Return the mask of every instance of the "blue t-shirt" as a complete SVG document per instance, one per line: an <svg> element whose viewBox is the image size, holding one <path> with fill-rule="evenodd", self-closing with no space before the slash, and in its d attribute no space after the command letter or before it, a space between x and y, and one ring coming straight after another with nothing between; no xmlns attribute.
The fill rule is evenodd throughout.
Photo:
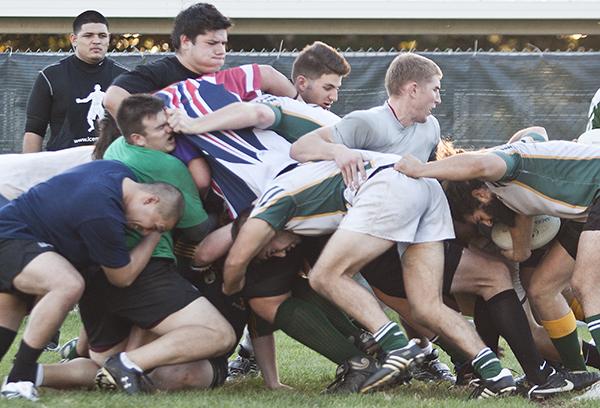
<svg viewBox="0 0 600 408"><path fill-rule="evenodd" d="M0 209L0 238L21 239L41 241L54 245L56 251L78 268L96 264L112 268L124 267L131 261L125 238L126 219L124 213L122 184L124 177L137 181L136 177L128 167L117 161L103 160L88 163L75 167L33 187L27 192Z"/></svg>

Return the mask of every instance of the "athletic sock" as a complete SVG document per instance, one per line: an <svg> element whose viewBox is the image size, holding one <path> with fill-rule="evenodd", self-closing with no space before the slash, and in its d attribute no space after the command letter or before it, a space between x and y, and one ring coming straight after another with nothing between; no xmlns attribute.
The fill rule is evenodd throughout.
<svg viewBox="0 0 600 408"><path fill-rule="evenodd" d="M600 353L597 348L594 344L583 341L582 344L582 349L584 357L584 360L587 366L593 367L599 369L600 369Z"/></svg>
<svg viewBox="0 0 600 408"><path fill-rule="evenodd" d="M365 354L361 351L333 326L330 322L316 306L303 300L292 297L287 299L279 306L275 318L275 323L276 327L282 330L291 337L327 358L336 363L340 364L346 360L356 356L365 356Z"/></svg>
<svg viewBox="0 0 600 408"><path fill-rule="evenodd" d="M582 355L577 332L576 321L573 312L569 311L566 315L558 319L548 321L542 320L541 322L559 353L562 362L568 370L583 371L587 369Z"/></svg>
<svg viewBox="0 0 600 408"><path fill-rule="evenodd" d="M501 372L502 368L499 360L494 352L487 347L485 347L475 356L472 362L472 365L475 371L481 378L485 380L490 379L497 376Z"/></svg>
<svg viewBox="0 0 600 408"><path fill-rule="evenodd" d="M13 330L0 326L0 361L1 361L10 348L16 336L17 332Z"/></svg>
<svg viewBox="0 0 600 408"><path fill-rule="evenodd" d="M293 296L297 298L302 299L318 307L335 328L345 336L353 341L358 338L362 334L362 330L354 324L346 314L337 307L314 291L309 285L307 279L302 279L302 282L294 285Z"/></svg>
<svg viewBox="0 0 600 408"><path fill-rule="evenodd" d="M385 352L389 352L398 349L402 348L408 344L408 340L406 336L402 331L400 327L397 323L391 321L386 324L377 330L373 335L375 339L380 345Z"/></svg>
<svg viewBox="0 0 600 408"><path fill-rule="evenodd" d="M487 303L482 297L477 297L475 302L473 319L476 330L486 346L496 353L498 352L499 339L500 335L491 317Z"/></svg>
<svg viewBox="0 0 600 408"><path fill-rule="evenodd" d="M129 359L129 358L125 352L121 352L120 354L119 352L119 358L121 362L125 367L129 369L133 369L141 373L143 372L143 371L139 366Z"/></svg>
<svg viewBox="0 0 600 408"><path fill-rule="evenodd" d="M33 383L35 382L37 373L37 360L43 351L43 348L39 349L35 349L31 347L22 340L18 351L15 357L13 366L8 376L7 382L29 381Z"/></svg>
<svg viewBox="0 0 600 408"><path fill-rule="evenodd" d="M490 317L498 332L507 342L524 371L527 378L531 383L539 385L544 383L553 371L550 365L546 363L537 348L533 339L527 318L517 295L514 289L510 289L502 292L494 296L487 301L487 307Z"/></svg>
<svg viewBox="0 0 600 408"><path fill-rule="evenodd" d="M587 323L589 332L591 334L597 349L600 351L600 313L586 318L585 321Z"/></svg>

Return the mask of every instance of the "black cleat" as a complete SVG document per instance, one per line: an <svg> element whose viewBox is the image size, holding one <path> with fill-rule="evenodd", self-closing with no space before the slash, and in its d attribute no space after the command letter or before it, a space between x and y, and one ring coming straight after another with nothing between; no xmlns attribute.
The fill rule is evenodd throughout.
<svg viewBox="0 0 600 408"><path fill-rule="evenodd" d="M415 342L411 340L405 347L389 352L382 363L380 368L364 382L360 389L361 394L385 389L393 384L397 383L397 377L406 374L409 369L415 364L419 364L424 360L425 356L421 348Z"/></svg>
<svg viewBox="0 0 600 408"><path fill-rule="evenodd" d="M411 371L412 376L415 380L427 382L448 382L455 385L456 378L452 373L447 365L443 363L439 360L439 354L437 349L433 349L431 353L425 356L424 362L419 366L414 367Z"/></svg>
<svg viewBox="0 0 600 408"><path fill-rule="evenodd" d="M564 373L554 370L554 371L543 384L535 385L532 386L527 393L527 397L530 399L542 399L550 397L560 393L568 392L574 390L574 383L568 379Z"/></svg>
<svg viewBox="0 0 600 408"><path fill-rule="evenodd" d="M119 354L116 354L108 359L95 377L100 381L104 383L109 383L118 389L130 395L141 393L150 392L153 390L153 385L150 379L142 373L134 369L127 368L120 360ZM98 386L104 389L110 389L110 386L103 386L97 382Z"/></svg>
<svg viewBox="0 0 600 408"><path fill-rule="evenodd" d="M584 389L600 381L600 372L582 371L564 371L563 374L567 380L573 383L574 390L579 391Z"/></svg>
<svg viewBox="0 0 600 408"><path fill-rule="evenodd" d="M248 376L251 377L255 377L260 374L260 370L258 367L255 357L250 352L240 345L238 352L238 356L233 360L228 363L228 375L227 380L230 381L244 377Z"/></svg>
<svg viewBox="0 0 600 408"><path fill-rule="evenodd" d="M340 394L359 393L361 386L378 368L375 360L369 357L357 356L345 361L337 368L335 380L324 390L323 394Z"/></svg>
<svg viewBox="0 0 600 408"><path fill-rule="evenodd" d="M471 394L469 398L472 399L482 399L512 395L516 390L515 382L511 373L507 368L503 368L499 374L494 378L485 380L483 379L479 380L478 385Z"/></svg>

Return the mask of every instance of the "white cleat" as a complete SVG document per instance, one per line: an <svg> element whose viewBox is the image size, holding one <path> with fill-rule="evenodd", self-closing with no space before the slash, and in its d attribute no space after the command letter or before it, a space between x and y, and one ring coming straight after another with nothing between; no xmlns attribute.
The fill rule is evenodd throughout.
<svg viewBox="0 0 600 408"><path fill-rule="evenodd" d="M0 394L2 398L11 399L26 399L32 401L37 401L39 398L37 389L33 383L29 381L23 381L6 383L6 379L1 389Z"/></svg>

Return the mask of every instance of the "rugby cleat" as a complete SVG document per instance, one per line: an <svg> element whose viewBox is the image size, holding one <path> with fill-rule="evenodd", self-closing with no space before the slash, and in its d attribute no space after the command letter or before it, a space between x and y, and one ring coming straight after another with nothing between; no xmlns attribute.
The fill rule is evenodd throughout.
<svg viewBox="0 0 600 408"><path fill-rule="evenodd" d="M244 347L240 345L238 352L238 356L233 360L228 363L228 374L227 381L232 381L247 376L251 377L255 377L260 374L260 370L258 367L255 357L248 351Z"/></svg>
<svg viewBox="0 0 600 408"><path fill-rule="evenodd" d="M419 364L424 360L425 356L421 348L412 340L404 347L389 352L386 356L379 369L368 378L360 388L360 393L367 393L385 389L389 387L393 384L397 383L396 378L404 374L408 374L407 372L414 364Z"/></svg>
<svg viewBox="0 0 600 408"><path fill-rule="evenodd" d="M108 359L100 370L100 373L95 376L103 382L110 383L118 389L130 395L131 395L153 391L153 385L150 379L141 372L131 368L127 368L121 361L119 353ZM102 389L111 389L108 386ZM97 386L101 386L97 381Z"/></svg>
<svg viewBox="0 0 600 408"><path fill-rule="evenodd" d="M29 381L7 382L6 377L1 387L0 394L2 398L11 399L25 399L31 401L38 401L39 398L37 389L33 383Z"/></svg>
<svg viewBox="0 0 600 408"><path fill-rule="evenodd" d="M574 390L574 386L573 382L566 378L565 374L555 370L552 374L548 376L547 380L542 384L532 386L527 393L527 397L530 399L544 399L560 393L567 392Z"/></svg>
<svg viewBox="0 0 600 408"><path fill-rule="evenodd" d="M516 387L514 379L509 369L503 368L497 376L489 379L480 379L477 386L470 395L469 399L483 399L506 396L513 394L516 390Z"/></svg>
<svg viewBox="0 0 600 408"><path fill-rule="evenodd" d="M563 374L565 375L566 379L573 383L574 387L574 390L579 391L599 382L600 380L600 372L582 371L564 371Z"/></svg>
<svg viewBox="0 0 600 408"><path fill-rule="evenodd" d="M341 394L358 393L366 379L370 377L377 369L377 364L375 359L369 357L357 356L345 361L337 368L336 377L332 383L324 390L323 394Z"/></svg>
<svg viewBox="0 0 600 408"><path fill-rule="evenodd" d="M75 337L64 344L59 348L58 352L61 357L61 362L64 362L72 360L78 357L77 351L78 337Z"/></svg>
<svg viewBox="0 0 600 408"><path fill-rule="evenodd" d="M452 373L448 366L440 361L437 349L433 349L432 352L426 355L423 363L419 366L414 367L411 371L412 378L419 381L430 382L448 382L455 385L456 378Z"/></svg>

